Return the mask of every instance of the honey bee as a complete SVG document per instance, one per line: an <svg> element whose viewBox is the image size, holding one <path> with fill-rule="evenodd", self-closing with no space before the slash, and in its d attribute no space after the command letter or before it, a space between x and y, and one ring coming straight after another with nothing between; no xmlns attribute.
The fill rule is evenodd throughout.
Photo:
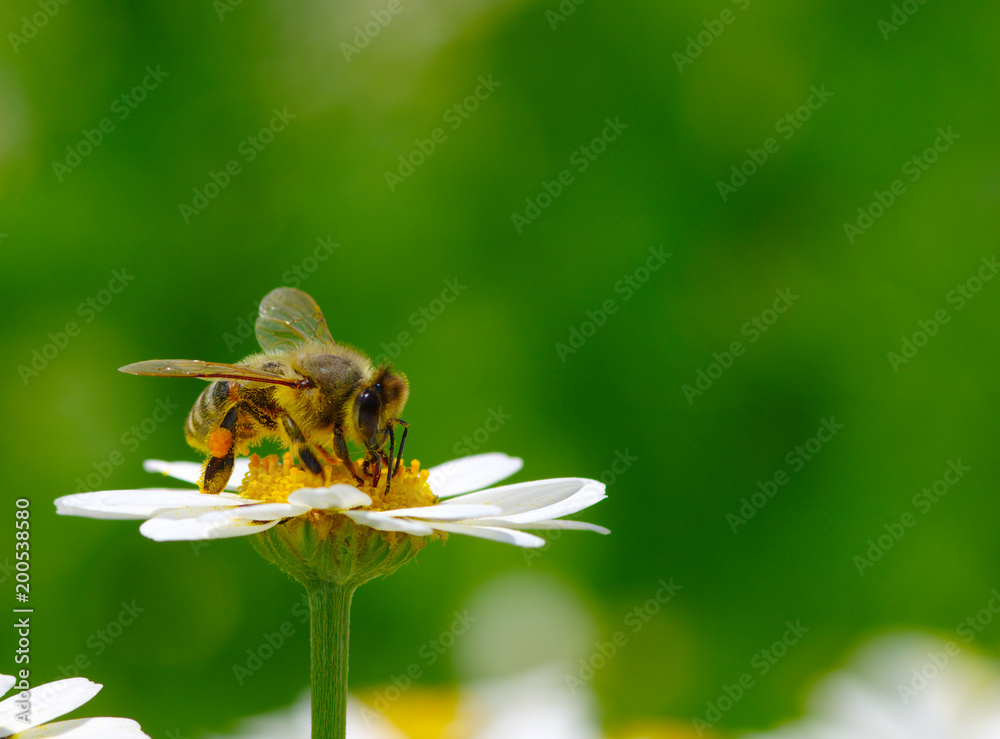
<svg viewBox="0 0 1000 739"><path fill-rule="evenodd" d="M152 360L121 366L120 371L137 375L198 377L211 381L196 401L186 420L185 433L189 445L209 455L198 486L205 493L222 492L232 475L235 454L264 439L274 439L291 449L311 473L322 473L319 457L331 464L341 461L361 485L365 482L351 458L345 441L349 440L368 450L361 471L370 476L373 488L378 486L383 464L392 466L387 475L386 493L399 466L409 425L399 418L410 392L406 376L384 363L376 368L364 353L334 341L319 307L309 295L298 289L283 287L268 293L261 302L254 330L263 352L249 356L235 365L194 360ZM396 424L403 428L394 465ZM331 442L336 458L325 448Z"/></svg>

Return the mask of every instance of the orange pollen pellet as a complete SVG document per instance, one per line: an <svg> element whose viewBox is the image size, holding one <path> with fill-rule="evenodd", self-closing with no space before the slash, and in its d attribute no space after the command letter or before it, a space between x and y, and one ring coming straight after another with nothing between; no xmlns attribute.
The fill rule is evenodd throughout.
<svg viewBox="0 0 1000 739"><path fill-rule="evenodd" d="M217 428L210 433L208 437L208 448L213 457L221 458L227 456L233 445L233 436L231 431L225 428Z"/></svg>

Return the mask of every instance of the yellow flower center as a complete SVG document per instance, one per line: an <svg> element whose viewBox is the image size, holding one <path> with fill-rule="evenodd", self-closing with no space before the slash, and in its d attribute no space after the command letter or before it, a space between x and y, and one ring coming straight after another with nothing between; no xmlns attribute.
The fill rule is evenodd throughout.
<svg viewBox="0 0 1000 739"><path fill-rule="evenodd" d="M292 452L285 452L280 459L276 454L262 458L255 454L250 457L249 470L245 476L239 489L240 497L267 502L286 502L289 494L303 487L327 487L337 484L346 484L359 489L372 499L372 504L363 510L386 510L434 505L438 501L427 482L429 471L420 469L419 461L413 459L409 467L401 464L397 473L393 478L389 493L385 493L388 480L387 470L383 470L377 489L369 483L359 485L343 463L325 466L321 475L293 464Z"/></svg>

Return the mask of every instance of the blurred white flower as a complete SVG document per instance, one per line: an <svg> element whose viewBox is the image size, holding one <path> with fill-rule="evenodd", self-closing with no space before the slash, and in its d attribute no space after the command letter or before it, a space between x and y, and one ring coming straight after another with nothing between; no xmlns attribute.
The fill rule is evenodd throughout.
<svg viewBox="0 0 1000 739"><path fill-rule="evenodd" d="M564 683L562 670L552 666L509 678L478 682L460 688L456 696L450 691L413 688L393 702L385 715L354 698L348 700L347 739L604 739L606 735L597 720L597 701L588 690L569 692ZM244 721L230 734L213 734L205 739L310 739L310 700L307 692L292 707ZM683 723L653 720L613 733L613 739L696 739L696 733ZM707 733L700 739L711 739Z"/></svg>
<svg viewBox="0 0 1000 739"><path fill-rule="evenodd" d="M0 737L14 739L41 739L45 737L64 739L149 739L148 735L142 732L139 724L130 719L99 717L49 723L50 721L74 710L87 702L97 694L103 686L83 678L69 678L48 683L17 693L0 702ZM0 695L4 694L18 683L14 676L0 674ZM26 716L28 720L24 721L20 716Z"/></svg>
<svg viewBox="0 0 1000 739"><path fill-rule="evenodd" d="M311 739L311 704L308 690L290 707L244 720L230 734L210 734L204 739L274 739L278 736L282 739ZM347 711L347 739L409 739L383 717L365 706L353 697L349 697Z"/></svg>
<svg viewBox="0 0 1000 739"><path fill-rule="evenodd" d="M603 735L595 719L595 701L585 690L574 695L565 686L562 671L552 668L505 679L485 681L461 688L456 703L426 690L419 689L394 701L387 712L391 717L398 712L402 727L395 725L388 717L355 699L348 700L347 739L422 739L433 736L437 739L600 739ZM213 735L207 739L310 739L310 700L307 692L290 708L249 719L236 728L233 734Z"/></svg>
<svg viewBox="0 0 1000 739"><path fill-rule="evenodd" d="M810 693L805 717L771 731L745 735L744 739L995 739L1000 736L1000 664L969 653L961 645L921 634L897 634L875 640L861 649L845 668L823 679Z"/></svg>
<svg viewBox="0 0 1000 739"><path fill-rule="evenodd" d="M597 720L597 707L595 697L587 690L569 690L565 680L565 670L554 666L514 677L478 682L464 688L456 710L456 728L468 728L465 732L452 734L455 738L482 739L598 739L604 735Z"/></svg>

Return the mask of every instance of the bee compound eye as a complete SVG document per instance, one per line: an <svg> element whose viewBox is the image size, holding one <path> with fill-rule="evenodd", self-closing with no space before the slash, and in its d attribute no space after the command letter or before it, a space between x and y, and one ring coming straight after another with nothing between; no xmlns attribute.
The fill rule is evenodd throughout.
<svg viewBox="0 0 1000 739"><path fill-rule="evenodd" d="M359 395L358 402L358 424L360 428L370 435L377 429L379 418L380 403L378 393L372 390L365 390Z"/></svg>

